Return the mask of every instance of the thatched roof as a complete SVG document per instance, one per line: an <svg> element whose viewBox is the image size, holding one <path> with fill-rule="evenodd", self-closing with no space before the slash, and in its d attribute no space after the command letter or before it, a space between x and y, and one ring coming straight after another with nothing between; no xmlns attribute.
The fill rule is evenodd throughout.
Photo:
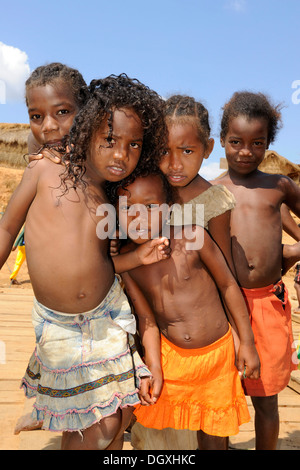
<svg viewBox="0 0 300 470"><path fill-rule="evenodd" d="M18 124L0 123L0 163L10 166L15 167L24 167L26 163L22 156L27 153L28 146L27 145L27 141L30 130L29 124Z"/></svg>
<svg viewBox="0 0 300 470"><path fill-rule="evenodd" d="M14 144L23 145L27 145L27 140L30 130L29 124L16 124L0 123L0 144L4 144L9 145Z"/></svg>
<svg viewBox="0 0 300 470"><path fill-rule="evenodd" d="M299 184L300 182L300 165L291 162L287 159L276 152L272 150L267 150L263 162L259 165L259 169L264 172L272 174L282 174L288 176L292 179Z"/></svg>
<svg viewBox="0 0 300 470"><path fill-rule="evenodd" d="M280 174L288 176L298 184L300 184L300 165L292 162L280 155L274 150L267 150L264 159L258 168L262 171L266 173L273 174ZM225 158L220 158L220 169L228 169L227 161Z"/></svg>

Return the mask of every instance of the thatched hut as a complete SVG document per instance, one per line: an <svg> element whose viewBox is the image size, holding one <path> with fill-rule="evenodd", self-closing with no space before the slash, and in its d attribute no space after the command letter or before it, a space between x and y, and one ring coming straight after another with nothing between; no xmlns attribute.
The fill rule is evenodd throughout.
<svg viewBox="0 0 300 470"><path fill-rule="evenodd" d="M290 161L273 150L267 150L264 159L258 168L262 171L266 173L273 174L280 174L288 176L300 186L300 165L295 163L290 162ZM220 162L220 169L226 169L228 168L226 159L221 157Z"/></svg>
<svg viewBox="0 0 300 470"><path fill-rule="evenodd" d="M29 124L20 124L0 123L0 164L4 164L13 167L22 167L26 166L26 163L22 156L27 153L27 141L30 130Z"/></svg>
<svg viewBox="0 0 300 470"><path fill-rule="evenodd" d="M268 150L265 155L263 162L259 165L259 169L264 172L272 174L282 174L288 176L293 180L299 185L300 183L300 165L291 162L284 157L280 155L276 152L272 150Z"/></svg>

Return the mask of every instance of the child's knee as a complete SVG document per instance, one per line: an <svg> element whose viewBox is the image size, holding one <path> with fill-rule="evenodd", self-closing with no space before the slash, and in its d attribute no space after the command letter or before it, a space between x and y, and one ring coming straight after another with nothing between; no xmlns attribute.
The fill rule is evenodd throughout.
<svg viewBox="0 0 300 470"><path fill-rule="evenodd" d="M108 417L102 419L97 423L81 431L64 433L62 444L62 449L69 450L105 450L111 443L119 432L122 424L122 415L120 409L116 413Z"/></svg>
<svg viewBox="0 0 300 470"><path fill-rule="evenodd" d="M272 395L274 396L260 397L251 397L252 401L255 411L266 418L270 419L275 420L277 419L279 414L278 409L278 395Z"/></svg>

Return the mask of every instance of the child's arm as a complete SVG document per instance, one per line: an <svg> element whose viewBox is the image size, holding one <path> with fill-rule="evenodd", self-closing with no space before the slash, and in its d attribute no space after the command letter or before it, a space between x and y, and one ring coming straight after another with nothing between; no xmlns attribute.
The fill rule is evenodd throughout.
<svg viewBox="0 0 300 470"><path fill-rule="evenodd" d="M25 221L28 209L35 196L36 192L38 176L38 172L34 165L30 168L30 164L25 170L21 181L11 198L4 214L0 221L0 268L2 267L10 253L14 242Z"/></svg>
<svg viewBox="0 0 300 470"><path fill-rule="evenodd" d="M160 340L160 333L153 313L145 297L137 285L127 272L122 275L126 291L132 302L136 314L138 318L138 327L144 349L145 361L153 376L152 383L148 383L147 389L141 390L141 400L142 404L151 404L155 403L160 394L163 383L161 365Z"/></svg>
<svg viewBox="0 0 300 470"><path fill-rule="evenodd" d="M281 207L281 212L283 229L299 242L293 245L284 245L283 248L282 271L283 276L296 262L300 260L300 244L299 239L300 229L294 221L288 211L287 206L298 217L300 217L300 187L289 178L287 177L281 177L280 182L283 188L285 197L284 202Z"/></svg>
<svg viewBox="0 0 300 470"><path fill-rule="evenodd" d="M292 211L296 216L300 218L300 188L294 181L287 177L281 177L281 183L283 187L284 193L284 201L283 201Z"/></svg>
<svg viewBox="0 0 300 470"><path fill-rule="evenodd" d="M170 256L170 252L169 241L166 237L161 237L161 238L150 240L144 243L133 250L129 252L125 252L121 254L112 256L112 259L114 264L115 272L120 274L131 270L142 265L151 264L167 258Z"/></svg>
<svg viewBox="0 0 300 470"><path fill-rule="evenodd" d="M220 249L228 265L235 277L236 277L236 273L232 256L231 239L230 230L230 226L231 210L229 210L224 213L218 216L211 218L208 223L208 228L209 232L213 239ZM234 338L235 350L238 351L239 347L239 339L236 325L229 311L225 306L227 316L231 325L232 329L232 333Z"/></svg>
<svg viewBox="0 0 300 470"><path fill-rule="evenodd" d="M300 227L299 227L290 213L288 208L286 204L282 204L281 209L281 214L282 224L284 231L297 241L300 241Z"/></svg>
<svg viewBox="0 0 300 470"><path fill-rule="evenodd" d="M225 260L220 250L210 237L208 233L204 230L204 242L203 246L199 251L200 257L210 272L215 281L217 286L229 312L233 319L237 328L240 341L239 354L238 352L237 367L240 374L244 374L250 378L258 378L260 374L260 364L258 355L254 343L254 338L251 326L247 307L240 289ZM200 226L195 229L200 229Z"/></svg>
<svg viewBox="0 0 300 470"><path fill-rule="evenodd" d="M231 240L230 229L230 223L231 211L229 210L224 213L209 220L208 225L209 232L215 242L218 246L222 252L233 274L235 275L235 269L232 256Z"/></svg>

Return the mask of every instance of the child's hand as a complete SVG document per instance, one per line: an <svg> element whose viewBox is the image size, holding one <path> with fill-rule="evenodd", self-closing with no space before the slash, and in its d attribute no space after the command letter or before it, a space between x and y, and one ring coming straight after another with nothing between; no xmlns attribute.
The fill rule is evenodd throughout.
<svg viewBox="0 0 300 470"><path fill-rule="evenodd" d="M166 259L170 257L171 249L169 245L169 240L165 237L160 237L162 238L154 239L150 240L143 244L138 246L135 253L139 256L140 263L145 265L150 264Z"/></svg>
<svg viewBox="0 0 300 470"><path fill-rule="evenodd" d="M231 329L234 342L235 358L235 362L237 366L238 357L238 354L240 346L240 340L238 334L233 327L232 329Z"/></svg>
<svg viewBox="0 0 300 470"><path fill-rule="evenodd" d="M241 342L238 356L237 365L240 377L243 379L245 378L256 379L260 378L260 362L258 354L256 349L254 345L245 345Z"/></svg>
<svg viewBox="0 0 300 470"><path fill-rule="evenodd" d="M116 239L111 239L110 242L110 256L114 256L119 255L120 244L120 240Z"/></svg>
<svg viewBox="0 0 300 470"><path fill-rule="evenodd" d="M153 373L153 377L143 377L141 380L141 384L139 392L139 396L142 405L146 405L146 406L155 404L161 392L163 382L161 370Z"/></svg>
<svg viewBox="0 0 300 470"><path fill-rule="evenodd" d="M40 153L36 154L28 154L27 157L29 161L29 162L41 159L45 157L46 158L47 158L54 163L59 164L63 163L62 162L61 156L59 153L52 149L44 148Z"/></svg>

